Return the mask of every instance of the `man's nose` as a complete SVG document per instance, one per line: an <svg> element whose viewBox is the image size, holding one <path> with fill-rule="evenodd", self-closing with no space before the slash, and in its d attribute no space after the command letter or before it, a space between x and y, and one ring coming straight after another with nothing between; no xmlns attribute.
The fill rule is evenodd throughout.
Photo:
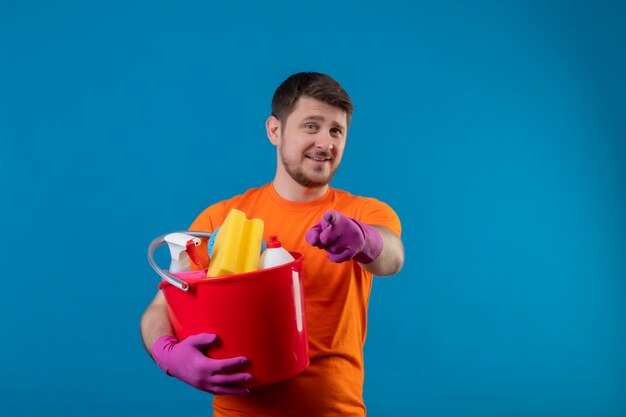
<svg viewBox="0 0 626 417"><path fill-rule="evenodd" d="M328 133L321 133L316 139L316 147L324 151L328 151L332 150L334 146L333 142L333 138L331 137L330 133L326 132Z"/></svg>

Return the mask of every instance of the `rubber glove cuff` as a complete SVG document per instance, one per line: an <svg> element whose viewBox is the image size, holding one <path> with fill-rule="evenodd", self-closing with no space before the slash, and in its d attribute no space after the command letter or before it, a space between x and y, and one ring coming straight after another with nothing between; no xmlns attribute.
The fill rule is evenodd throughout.
<svg viewBox="0 0 626 417"><path fill-rule="evenodd" d="M165 360L167 356L166 354L179 342L177 338L173 336L169 335L163 335L158 338L153 344L151 350L151 354L156 363L167 375L171 376L169 369Z"/></svg>
<svg viewBox="0 0 626 417"><path fill-rule="evenodd" d="M374 227L360 222L354 219L350 218L362 231L365 239L365 244L361 251L355 255L353 259L362 264L367 264L371 263L379 257L382 252L383 246L383 240L381 232Z"/></svg>

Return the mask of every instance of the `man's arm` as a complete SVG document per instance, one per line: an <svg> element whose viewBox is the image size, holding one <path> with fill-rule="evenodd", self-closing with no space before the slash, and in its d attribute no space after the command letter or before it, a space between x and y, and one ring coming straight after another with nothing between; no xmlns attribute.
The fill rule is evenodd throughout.
<svg viewBox="0 0 626 417"><path fill-rule="evenodd" d="M387 228L382 226L372 226L380 232L383 240L383 246L382 251L378 257L373 262L366 264L359 263L360 266L367 271L377 276L388 276L399 272L402 267L404 260L404 249L401 239L393 232Z"/></svg>
<svg viewBox="0 0 626 417"><path fill-rule="evenodd" d="M145 349L150 354L154 342L161 336L170 336L174 335L173 329L170 322L165 298L162 291L160 289L153 300L142 315L140 326L141 335Z"/></svg>

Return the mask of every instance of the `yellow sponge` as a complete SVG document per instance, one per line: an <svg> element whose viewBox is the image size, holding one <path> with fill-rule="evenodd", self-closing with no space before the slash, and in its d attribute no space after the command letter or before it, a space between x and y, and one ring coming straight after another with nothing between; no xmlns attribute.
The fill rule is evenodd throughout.
<svg viewBox="0 0 626 417"><path fill-rule="evenodd" d="M227 216L216 235L209 267L207 274L208 277L214 277L248 272L257 270L259 261L263 235L264 223L262 219L246 219L245 213L236 209L232 209Z"/></svg>

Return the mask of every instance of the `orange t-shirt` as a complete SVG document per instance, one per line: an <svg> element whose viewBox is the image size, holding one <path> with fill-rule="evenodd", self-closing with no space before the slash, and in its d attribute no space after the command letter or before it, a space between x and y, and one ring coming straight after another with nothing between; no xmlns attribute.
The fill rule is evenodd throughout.
<svg viewBox="0 0 626 417"><path fill-rule="evenodd" d="M331 209L370 225L384 226L400 236L401 228L399 218L389 206L375 199L357 196L332 188L322 198L307 202L294 202L283 199L270 183L211 206L201 213L191 226L190 230L211 232L221 225L232 207L242 210L248 218L264 219L264 238L275 234L286 249L304 254L303 270L306 323L309 342L310 365L299 375L286 381L252 389L248 396L215 396L213 404L215 416L294 417L365 416L365 409L362 393L364 379L363 350L366 333L367 306L372 282L372 274L362 269L357 262L351 261L338 264L328 261L326 252L310 245L304 239L306 232L322 218L324 212Z"/></svg>

